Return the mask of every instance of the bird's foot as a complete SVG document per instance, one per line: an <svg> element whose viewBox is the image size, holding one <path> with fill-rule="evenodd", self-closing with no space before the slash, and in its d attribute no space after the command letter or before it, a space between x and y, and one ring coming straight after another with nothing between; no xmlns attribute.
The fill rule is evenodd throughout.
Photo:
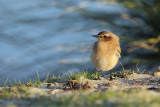
<svg viewBox="0 0 160 107"><path fill-rule="evenodd" d="M114 80L113 79L112 75L111 77L110 75L110 81Z"/></svg>
<svg viewBox="0 0 160 107"><path fill-rule="evenodd" d="M110 81L114 80L113 79L113 77L111 71L110 72Z"/></svg>

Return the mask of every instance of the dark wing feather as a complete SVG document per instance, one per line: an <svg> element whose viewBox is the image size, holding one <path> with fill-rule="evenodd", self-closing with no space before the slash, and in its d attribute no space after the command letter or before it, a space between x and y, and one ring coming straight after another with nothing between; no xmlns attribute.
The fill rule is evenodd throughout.
<svg viewBox="0 0 160 107"><path fill-rule="evenodd" d="M121 57L121 49L119 43L117 46L117 51L120 57Z"/></svg>
<svg viewBox="0 0 160 107"><path fill-rule="evenodd" d="M97 52L97 48L98 42L95 42L93 46L94 51Z"/></svg>

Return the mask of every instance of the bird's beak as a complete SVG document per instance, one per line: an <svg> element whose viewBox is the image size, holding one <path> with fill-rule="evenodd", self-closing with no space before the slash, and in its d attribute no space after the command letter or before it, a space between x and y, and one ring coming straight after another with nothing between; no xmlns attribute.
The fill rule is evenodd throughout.
<svg viewBox="0 0 160 107"><path fill-rule="evenodd" d="M97 35L92 35L92 37L96 37L97 39Z"/></svg>

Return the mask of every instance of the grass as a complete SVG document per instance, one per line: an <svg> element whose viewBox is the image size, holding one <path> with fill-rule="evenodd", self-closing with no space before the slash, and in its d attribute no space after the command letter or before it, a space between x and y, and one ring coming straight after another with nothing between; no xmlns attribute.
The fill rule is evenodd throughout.
<svg viewBox="0 0 160 107"><path fill-rule="evenodd" d="M47 82L44 80L45 81L37 80L34 81L30 80L26 82L28 83L25 83L19 80L17 83L17 81L11 82L11 81L7 79L3 86L4 87L13 87L18 86L16 87L21 86L23 86L24 85L28 87L30 86L33 87L40 87L41 84Z"/></svg>
<svg viewBox="0 0 160 107"><path fill-rule="evenodd" d="M160 100L158 96L153 96L150 94L149 94L146 95L144 94L149 92L145 90L131 90L130 92L126 91L108 91L104 93L96 94L98 93L91 93L86 95L82 94L75 96L66 97L62 99L58 99L59 104L62 104L59 106L79 106L84 107L82 106L92 107L90 106L94 107L101 106L99 107L108 106L116 106L118 107L139 106L143 107L152 106L154 101L155 106L156 104L158 105L160 104ZM145 96L143 96L139 95L142 94ZM138 98L139 100L136 99ZM70 100L65 100L68 99ZM140 96L137 96L138 95Z"/></svg>
<svg viewBox="0 0 160 107"><path fill-rule="evenodd" d="M86 70L87 71L83 70L82 72L76 73L72 73L68 76L66 77L60 77L62 76L57 77L54 75L51 76L47 81L47 83L52 83L56 82L61 81L76 80L80 80L81 77L83 77L87 79L94 79L98 78L98 73L97 72L95 73L90 73Z"/></svg>
<svg viewBox="0 0 160 107"><path fill-rule="evenodd" d="M70 80L80 80L81 76L82 77L89 79L94 79L98 78L98 73L97 72L95 73L90 73L87 71L83 71L81 74L80 72L77 74L73 73L69 76L67 77L69 81Z"/></svg>
<svg viewBox="0 0 160 107"><path fill-rule="evenodd" d="M57 97L56 100L54 96L40 95L35 96L31 98L30 95L31 93L27 90L25 86L23 87L12 90L10 90L3 92L4 96L6 99L10 100L16 100L21 101L14 105L16 105L17 106L24 102L25 101L29 101L34 98L34 102L29 106L39 107L40 106L44 106L68 107L76 107L74 106L81 107L96 107L98 106L103 107L107 106L122 107L126 107L130 106L135 107L133 106L140 107L151 107L149 106L155 107L160 105L160 100L158 95L154 95L155 93L151 91L145 90L139 90L135 89L124 91L111 91L111 90L101 93L91 92L93 93L74 93L73 91L72 95L63 95L63 97ZM13 95L16 95L16 97L13 97ZM6 98L6 96L11 96L9 97ZM1 93L0 96L2 96Z"/></svg>
<svg viewBox="0 0 160 107"><path fill-rule="evenodd" d="M89 79L94 79L98 77L98 73L89 73L88 71L84 71L80 73L75 74L77 73L73 73L69 76L65 77L59 77L61 76L55 77L57 76L53 75L48 79L48 78L45 80L40 80L39 78L39 74L37 72L37 76L38 80L37 78L35 81L30 80L25 83L21 81L15 82L17 81L11 82L11 81L7 79L2 88L2 91L0 91L0 97L9 97L7 98L17 97L19 98L26 95L30 92L29 91L28 87L36 87L40 88L41 86L42 85L46 83L54 83L60 81L67 81L76 80L80 81L78 80L82 77ZM21 95L22 93L22 96Z"/></svg>
<svg viewBox="0 0 160 107"><path fill-rule="evenodd" d="M94 79L98 78L98 74L97 72L95 73L90 73L86 70L87 71L82 70L84 71L77 73L73 73L66 77L60 77L62 76L55 77L57 76L53 75L49 78L47 77L48 78L44 80L40 80L39 77L39 74L37 74L37 78L39 78L37 79L34 81L30 80L25 83L25 82L20 81L16 82L18 81L11 82L11 81L7 79L3 86L4 87L9 87L20 86L25 85L27 87L39 87L42 85L40 84L47 83L53 83L61 81L77 80L78 80L82 77L86 78L87 79Z"/></svg>
<svg viewBox="0 0 160 107"><path fill-rule="evenodd" d="M135 72L132 70L125 70L122 72L123 71L117 72L116 72L113 74L114 78L125 78L129 75L133 74Z"/></svg>
<svg viewBox="0 0 160 107"><path fill-rule="evenodd" d="M26 86L36 87L40 87L40 85L44 82L46 81L42 81L38 80L40 81L33 81L35 82L29 81L28 82L27 81Z"/></svg>
<svg viewBox="0 0 160 107"><path fill-rule="evenodd" d="M38 80L37 78L35 81L30 80L25 83L21 81L15 82L17 81L11 82L11 81L7 79L3 86L4 87L12 87L19 86L23 86L25 85L27 87L41 87L42 84L47 83L53 83L61 81L61 82L74 80L78 80L78 81L82 78L84 78L92 80L96 80L98 77L98 72L92 73L90 73L86 70L81 71L83 72L75 73L71 73L69 76L65 77L57 76L57 77L54 75L50 76L50 78L47 77L45 80L40 80L39 78L39 74L37 72L37 76ZM128 76L129 75L133 74L136 71L129 70L125 70L122 64L122 69L123 67L122 71L118 72L114 72L116 73L112 74L113 78L124 78ZM101 73L100 76L102 76ZM138 67L137 70L138 72Z"/></svg>

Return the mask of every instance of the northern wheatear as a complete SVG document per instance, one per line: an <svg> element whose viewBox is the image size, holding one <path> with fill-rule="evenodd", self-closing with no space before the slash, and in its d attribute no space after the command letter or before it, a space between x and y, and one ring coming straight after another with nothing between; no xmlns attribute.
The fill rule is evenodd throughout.
<svg viewBox="0 0 160 107"><path fill-rule="evenodd" d="M90 57L94 65L98 71L108 71L110 70L114 67L115 67L118 62L118 61L121 56L121 50L119 42L119 37L112 33L107 31L103 31L97 34L98 35L93 35L94 38L95 36L98 40L99 41L95 42L92 48L92 51ZM110 72L110 79L112 79L111 72L111 71Z"/></svg>

